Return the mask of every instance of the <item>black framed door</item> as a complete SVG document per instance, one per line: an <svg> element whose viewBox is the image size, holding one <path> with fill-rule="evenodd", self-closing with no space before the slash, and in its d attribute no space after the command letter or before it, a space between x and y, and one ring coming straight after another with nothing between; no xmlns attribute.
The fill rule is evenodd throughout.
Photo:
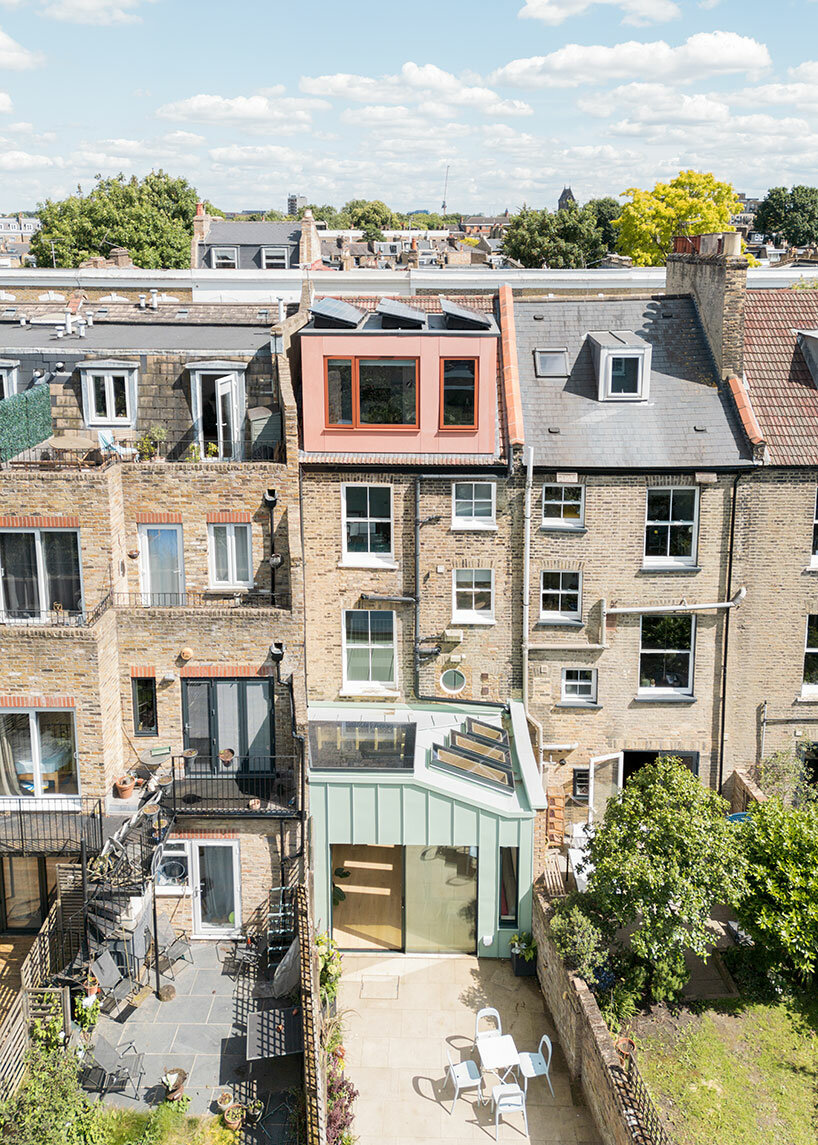
<svg viewBox="0 0 818 1145"><path fill-rule="evenodd" d="M36 933L42 924L56 892L56 859L39 856L13 856L5 855L0 862L0 931L10 933Z"/></svg>
<svg viewBox="0 0 818 1145"><path fill-rule="evenodd" d="M217 763L220 752L233 752L232 765L235 769L267 772L275 770L273 759L275 751L274 712L272 684L268 679L254 679L215 678L206 680L184 680L182 692L184 737L185 747L198 751L197 760Z"/></svg>

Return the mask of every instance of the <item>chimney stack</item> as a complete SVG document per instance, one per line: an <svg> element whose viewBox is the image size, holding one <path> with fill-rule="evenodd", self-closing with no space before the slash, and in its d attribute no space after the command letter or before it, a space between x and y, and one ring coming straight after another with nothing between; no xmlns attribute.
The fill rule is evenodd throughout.
<svg viewBox="0 0 818 1145"><path fill-rule="evenodd" d="M320 269L323 265L321 247L321 242L315 220L311 210L306 209L301 221L301 235L299 243L299 263L302 268L311 268Z"/></svg>
<svg viewBox="0 0 818 1145"><path fill-rule="evenodd" d="M743 376L744 321L748 260L741 254L740 235L735 231L687 237L682 236L674 240L674 252L668 256L666 271L666 294L671 295L692 295L720 377Z"/></svg>

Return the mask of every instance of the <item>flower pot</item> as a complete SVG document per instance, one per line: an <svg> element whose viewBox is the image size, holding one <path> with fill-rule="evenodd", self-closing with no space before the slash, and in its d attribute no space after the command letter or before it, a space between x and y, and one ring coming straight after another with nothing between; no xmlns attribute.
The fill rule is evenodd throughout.
<svg viewBox="0 0 818 1145"><path fill-rule="evenodd" d="M95 979L94 981L87 981L85 984L85 988L86 996L90 998L95 997L98 993L100 988L98 983Z"/></svg>
<svg viewBox="0 0 818 1145"><path fill-rule="evenodd" d="M536 976L537 968L536 956L528 961L521 955L517 954L511 951L511 962L514 975L518 977L532 977Z"/></svg>
<svg viewBox="0 0 818 1145"><path fill-rule="evenodd" d="M247 803L248 810L253 811L259 811L261 808L261 800L258 798L253 798Z"/></svg>
<svg viewBox="0 0 818 1145"><path fill-rule="evenodd" d="M257 1125L263 1113L263 1104L258 1102L258 1107L248 1106L245 1113L245 1124L252 1127Z"/></svg>
<svg viewBox="0 0 818 1145"><path fill-rule="evenodd" d="M135 777L131 776L123 776L116 780L114 786L117 797L121 799L127 799L132 795L135 784Z"/></svg>
<svg viewBox="0 0 818 1145"><path fill-rule="evenodd" d="M230 766L234 760L235 754L232 749L223 749L218 753L220 760L225 767Z"/></svg>
<svg viewBox="0 0 818 1145"><path fill-rule="evenodd" d="M223 1111L223 1116L225 1124L230 1130L238 1130L242 1124L244 1116L244 1110L241 1105L235 1104Z"/></svg>
<svg viewBox="0 0 818 1145"><path fill-rule="evenodd" d="M233 1104L233 1095L228 1091L224 1091L218 1096L217 1103L219 1109L222 1113Z"/></svg>
<svg viewBox="0 0 818 1145"><path fill-rule="evenodd" d="M159 813L160 805L159 800L154 800L144 804L141 809L143 815L148 818L153 818Z"/></svg>

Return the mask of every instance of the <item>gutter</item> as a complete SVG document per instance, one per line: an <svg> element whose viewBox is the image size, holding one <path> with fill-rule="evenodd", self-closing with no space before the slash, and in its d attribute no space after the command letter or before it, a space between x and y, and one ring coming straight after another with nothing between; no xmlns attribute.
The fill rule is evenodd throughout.
<svg viewBox="0 0 818 1145"><path fill-rule="evenodd" d="M720 610L729 610L739 605L746 595L746 589L743 585L730 600L690 605L685 602L678 605L631 606L610 608L606 610L606 615L626 615L695 613Z"/></svg>

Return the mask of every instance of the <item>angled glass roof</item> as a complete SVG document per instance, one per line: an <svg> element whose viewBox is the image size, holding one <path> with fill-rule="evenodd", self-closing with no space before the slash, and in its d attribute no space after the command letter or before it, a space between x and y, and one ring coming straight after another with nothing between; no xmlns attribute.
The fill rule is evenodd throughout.
<svg viewBox="0 0 818 1145"><path fill-rule="evenodd" d="M309 725L311 764L312 770L349 769L412 770L414 761L416 727L414 723L391 723L371 721L311 721Z"/></svg>
<svg viewBox="0 0 818 1145"><path fill-rule="evenodd" d="M484 760L453 746L441 746L435 745L430 763L431 766L465 779L475 780L489 787L509 793L513 793L514 785L510 767Z"/></svg>

